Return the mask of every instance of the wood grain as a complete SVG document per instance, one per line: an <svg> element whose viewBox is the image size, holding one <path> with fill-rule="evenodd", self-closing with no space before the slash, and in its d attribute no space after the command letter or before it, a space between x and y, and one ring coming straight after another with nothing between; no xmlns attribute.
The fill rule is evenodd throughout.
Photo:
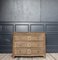
<svg viewBox="0 0 58 60"><path fill-rule="evenodd" d="M16 56L45 56L46 52L45 39L45 33L43 32L28 32L30 33L26 32L14 32L13 35L13 57Z"/></svg>

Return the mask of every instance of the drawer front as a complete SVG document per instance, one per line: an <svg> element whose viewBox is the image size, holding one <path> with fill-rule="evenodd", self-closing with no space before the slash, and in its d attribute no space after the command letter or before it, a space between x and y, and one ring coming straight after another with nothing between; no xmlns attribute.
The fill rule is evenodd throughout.
<svg viewBox="0 0 58 60"><path fill-rule="evenodd" d="M25 51L27 50L23 48L24 49L20 48L14 48L14 54L17 55L24 55L28 52Z"/></svg>
<svg viewBox="0 0 58 60"><path fill-rule="evenodd" d="M15 42L17 41L21 41L19 40L24 41L41 41L45 40L45 37L40 36L42 37L38 36L39 37L33 36L15 36L13 37Z"/></svg>
<svg viewBox="0 0 58 60"><path fill-rule="evenodd" d="M15 33L13 37L14 41L20 41L21 40L26 41L24 40L29 41L36 41L45 40L45 34L43 33Z"/></svg>
<svg viewBox="0 0 58 60"><path fill-rule="evenodd" d="M26 42L14 42L13 45L13 47L27 47L26 44Z"/></svg>
<svg viewBox="0 0 58 60"><path fill-rule="evenodd" d="M25 39L28 37L26 36L13 36L14 41L18 41L23 40L23 41L28 39Z"/></svg>
<svg viewBox="0 0 58 60"><path fill-rule="evenodd" d="M44 47L45 43L44 45L44 42L25 42L22 41L18 42L14 42L14 47Z"/></svg>
<svg viewBox="0 0 58 60"><path fill-rule="evenodd" d="M14 50L14 54L17 55L38 55L39 57L40 54L44 55L44 49L42 48L15 48Z"/></svg>
<svg viewBox="0 0 58 60"><path fill-rule="evenodd" d="M27 50L27 54L35 55L44 54L44 49L42 48L28 48Z"/></svg>
<svg viewBox="0 0 58 60"><path fill-rule="evenodd" d="M40 41L41 42L31 42L31 47L43 47L44 48L45 43Z"/></svg>
<svg viewBox="0 0 58 60"><path fill-rule="evenodd" d="M38 48L40 49L32 49L32 54L44 54L44 52L43 48Z"/></svg>

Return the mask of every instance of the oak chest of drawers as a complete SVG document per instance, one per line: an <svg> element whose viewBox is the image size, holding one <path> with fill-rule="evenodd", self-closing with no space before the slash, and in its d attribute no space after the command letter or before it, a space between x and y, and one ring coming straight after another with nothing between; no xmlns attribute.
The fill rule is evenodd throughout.
<svg viewBox="0 0 58 60"><path fill-rule="evenodd" d="M16 56L45 56L46 51L45 42L45 33L43 32L14 32L13 35L13 57Z"/></svg>

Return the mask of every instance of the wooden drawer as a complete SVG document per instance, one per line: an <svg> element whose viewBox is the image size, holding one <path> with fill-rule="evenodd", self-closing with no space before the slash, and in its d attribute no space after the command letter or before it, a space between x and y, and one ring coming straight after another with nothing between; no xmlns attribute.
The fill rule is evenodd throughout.
<svg viewBox="0 0 58 60"><path fill-rule="evenodd" d="M27 50L27 54L32 54L30 55L37 54L43 54L44 53L43 50L44 52L43 48L28 48Z"/></svg>
<svg viewBox="0 0 58 60"><path fill-rule="evenodd" d="M17 41L21 41L19 40L24 41L41 41L45 39L45 37L43 36L39 37L38 35L38 37L32 36L15 36L13 37L15 42Z"/></svg>
<svg viewBox="0 0 58 60"><path fill-rule="evenodd" d="M42 54L44 54L45 50L44 52L43 48L38 49L40 48L27 48L29 49L25 48L15 48L14 51L15 56L16 55L20 55L18 56L23 55L31 55L35 56L36 54L36 56Z"/></svg>
<svg viewBox="0 0 58 60"><path fill-rule="evenodd" d="M20 34L22 33L16 33L16 36L15 33L13 37L14 41L20 41L21 40L26 41L24 40L29 41L40 41L45 39L45 34L43 33L44 34L40 33L31 33L27 34L29 33L22 34L24 33ZM33 34L34 34L34 35L33 36Z"/></svg>
<svg viewBox="0 0 58 60"><path fill-rule="evenodd" d="M44 47L44 42L25 42L19 41L21 42L14 42L14 47Z"/></svg>
<svg viewBox="0 0 58 60"><path fill-rule="evenodd" d="M15 55L22 55L26 54L26 49L15 47L14 52Z"/></svg>

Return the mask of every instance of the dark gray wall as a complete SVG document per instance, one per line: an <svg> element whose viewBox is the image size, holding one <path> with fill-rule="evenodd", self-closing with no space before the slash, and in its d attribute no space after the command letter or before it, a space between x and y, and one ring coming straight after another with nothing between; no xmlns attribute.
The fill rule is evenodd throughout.
<svg viewBox="0 0 58 60"><path fill-rule="evenodd" d="M0 0L0 52L12 52L12 33L15 32L46 32L46 47L47 45L46 49L47 47L47 52L58 52L58 0Z"/></svg>

